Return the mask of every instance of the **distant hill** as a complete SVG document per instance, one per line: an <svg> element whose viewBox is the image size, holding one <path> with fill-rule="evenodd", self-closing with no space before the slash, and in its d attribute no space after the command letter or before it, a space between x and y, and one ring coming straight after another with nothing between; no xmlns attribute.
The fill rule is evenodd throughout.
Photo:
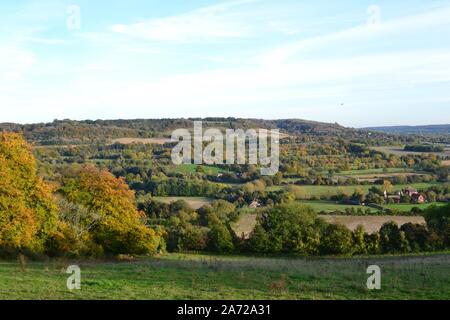
<svg viewBox="0 0 450 320"><path fill-rule="evenodd" d="M325 123L296 119L269 120L257 119L222 118L191 118L187 119L181 118L179 119L146 119L124 120L102 120L90 121L56 120L50 123L42 123L21 125L12 123L0 123L0 131L12 131L22 133L28 140L45 144L56 144L73 143L77 144L90 141L102 141L120 138L142 138L169 137L175 129L183 128L192 129L195 121L202 121L204 128L212 127L222 129L248 129L252 128L279 129L283 133L295 136L300 135L328 136L354 138L365 135L358 130L347 128L335 123Z"/></svg>
<svg viewBox="0 0 450 320"><path fill-rule="evenodd" d="M396 126L374 127L364 128L363 130L377 131L386 133L395 134L450 134L450 124L446 124L442 125L436 125L414 126Z"/></svg>

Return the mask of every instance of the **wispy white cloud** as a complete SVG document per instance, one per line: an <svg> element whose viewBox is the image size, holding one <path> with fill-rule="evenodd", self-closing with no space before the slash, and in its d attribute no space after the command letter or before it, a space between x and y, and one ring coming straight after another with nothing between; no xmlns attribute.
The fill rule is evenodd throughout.
<svg viewBox="0 0 450 320"><path fill-rule="evenodd" d="M450 33L450 9L446 8L417 15L384 21L379 25L371 28L364 25L348 28L353 21L340 24L333 20L326 14L296 23L295 16L300 10L290 10L272 1L231 1L181 14L128 24L114 24L110 21L66 35L58 30L54 33L39 32L45 28L15 34L10 37L21 41L0 44L0 106L10 106L2 113L0 121L19 120L31 122L56 118L110 118L208 116L308 117L312 119L332 121L360 121L389 111L391 106L403 110L410 104L426 106L428 102L438 109L450 100L450 96L444 85L450 83L450 45L436 37L430 41L431 46L422 46L415 33L422 37L441 31L442 40ZM361 10L362 19L349 13L350 18L361 22L365 17L365 10ZM392 46L402 37L408 38L403 44ZM123 21L134 21L135 17L123 15ZM368 46L380 45L380 50L366 50ZM291 5L298 9L298 3L292 0ZM311 11L303 11L303 15L308 16ZM345 109L338 107L345 101ZM271 12L272 7L280 11ZM385 111L377 111L378 106ZM215 44L209 47L203 44Z"/></svg>
<svg viewBox="0 0 450 320"><path fill-rule="evenodd" d="M233 9L256 1L254 0L242 0L240 1L231 1L220 4L199 9L186 13L164 18L153 19L148 21L130 24L118 24L111 26L111 30L118 33L140 38L151 40L174 42L196 42L205 40L243 38L248 37L253 33L251 26L241 18L239 13Z"/></svg>
<svg viewBox="0 0 450 320"><path fill-rule="evenodd" d="M440 9L412 16L405 17L384 21L374 25L362 25L339 31L308 38L272 49L257 57L256 60L264 64L277 64L282 63L294 55L316 50L326 51L327 47L334 46L353 46L359 42L366 42L371 39L383 37L390 35L400 35L406 32L413 32L420 29L450 27L450 7L446 7Z"/></svg>

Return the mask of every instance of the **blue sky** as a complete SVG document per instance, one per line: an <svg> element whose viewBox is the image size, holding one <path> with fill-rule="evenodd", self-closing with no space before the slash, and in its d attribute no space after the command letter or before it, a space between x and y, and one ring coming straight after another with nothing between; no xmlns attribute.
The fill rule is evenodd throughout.
<svg viewBox="0 0 450 320"><path fill-rule="evenodd" d="M450 1L419 0L377 1L224 0L220 1L178 0L161 1L149 0L113 0L31 1L0 1L0 122L30 123L60 119L100 119L227 116L261 118L298 118L338 123L348 126L404 125L450 123Z"/></svg>

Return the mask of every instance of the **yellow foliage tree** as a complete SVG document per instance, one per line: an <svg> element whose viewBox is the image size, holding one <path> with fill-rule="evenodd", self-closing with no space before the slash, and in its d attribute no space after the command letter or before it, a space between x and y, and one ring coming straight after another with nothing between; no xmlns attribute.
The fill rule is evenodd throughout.
<svg viewBox="0 0 450 320"><path fill-rule="evenodd" d="M105 252L116 254L151 254L156 252L161 240L159 235L152 229L147 227L141 220L146 216L136 209L135 202L135 195L122 178L115 178L112 174L107 171L98 169L92 166L86 166L79 171L74 177L65 178L64 185L61 190L65 197L71 202L80 204L99 215L99 219L91 232L96 243L102 246Z"/></svg>
<svg viewBox="0 0 450 320"><path fill-rule="evenodd" d="M57 207L54 202L51 187L43 182L37 175L36 162L30 147L21 135L13 133L0 133L0 247L11 249L26 249L39 252L43 251L46 239L55 231L57 223Z"/></svg>

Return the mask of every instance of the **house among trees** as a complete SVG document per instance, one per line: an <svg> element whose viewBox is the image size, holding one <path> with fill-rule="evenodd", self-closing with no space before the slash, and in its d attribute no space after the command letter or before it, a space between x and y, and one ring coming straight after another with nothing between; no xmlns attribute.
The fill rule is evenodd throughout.
<svg viewBox="0 0 450 320"><path fill-rule="evenodd" d="M411 198L412 203L418 204L422 204L425 203L425 199L426 200L424 196L423 195L419 193L416 193L412 195Z"/></svg>
<svg viewBox="0 0 450 320"><path fill-rule="evenodd" d="M426 202L426 200L425 196L421 194L415 189L408 187L402 190L402 194L406 195L410 197L411 197L411 202L415 204L422 204Z"/></svg>

